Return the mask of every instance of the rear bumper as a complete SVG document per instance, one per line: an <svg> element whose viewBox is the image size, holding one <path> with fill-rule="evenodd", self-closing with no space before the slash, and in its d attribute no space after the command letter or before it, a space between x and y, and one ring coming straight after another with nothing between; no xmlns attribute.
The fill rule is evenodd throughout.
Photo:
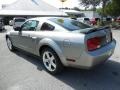
<svg viewBox="0 0 120 90"><path fill-rule="evenodd" d="M87 52L85 52L81 55L79 59L75 60L77 61L73 63L70 63L70 66L78 68L89 69L93 67L106 61L107 59L108 61L108 58L114 53L115 45L116 47L116 42L114 39L112 42L105 46L97 50L90 52L85 53Z"/></svg>

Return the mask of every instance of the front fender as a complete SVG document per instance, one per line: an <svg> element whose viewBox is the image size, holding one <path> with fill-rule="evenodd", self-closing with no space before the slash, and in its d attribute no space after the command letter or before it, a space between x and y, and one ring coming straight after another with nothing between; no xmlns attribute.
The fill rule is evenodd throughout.
<svg viewBox="0 0 120 90"><path fill-rule="evenodd" d="M68 65L66 61L65 56L64 56L62 51L55 41L52 41L54 40L47 38L45 38L41 40L40 41L37 48L39 54L39 51L41 47L46 45L50 47L56 52L60 59L63 65L68 66Z"/></svg>

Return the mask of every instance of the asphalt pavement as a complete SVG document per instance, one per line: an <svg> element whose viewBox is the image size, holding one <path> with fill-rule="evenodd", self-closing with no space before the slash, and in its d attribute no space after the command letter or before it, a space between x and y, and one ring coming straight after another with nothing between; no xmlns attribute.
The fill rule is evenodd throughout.
<svg viewBox="0 0 120 90"><path fill-rule="evenodd" d="M43 66L41 61L38 57L34 57L29 54L25 53L22 51L10 52L7 47L5 37L6 32L10 30L12 28L8 26L6 26L6 31L0 32L0 90L120 90L120 30L113 30L113 36L117 41L117 45L115 51L115 52L111 58L104 64L91 70L85 70L69 68L65 68L63 72L61 74L54 76L46 72Z"/></svg>

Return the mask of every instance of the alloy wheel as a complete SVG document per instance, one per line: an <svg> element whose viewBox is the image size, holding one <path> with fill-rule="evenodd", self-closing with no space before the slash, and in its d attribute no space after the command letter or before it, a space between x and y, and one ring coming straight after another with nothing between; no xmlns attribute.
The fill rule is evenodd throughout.
<svg viewBox="0 0 120 90"><path fill-rule="evenodd" d="M43 54L43 61L44 65L48 70L53 72L54 71L56 70L56 61L54 56L51 52L47 51L46 50Z"/></svg>
<svg viewBox="0 0 120 90"><path fill-rule="evenodd" d="M7 40L7 45L10 50L12 50L12 43L10 39L8 37Z"/></svg>

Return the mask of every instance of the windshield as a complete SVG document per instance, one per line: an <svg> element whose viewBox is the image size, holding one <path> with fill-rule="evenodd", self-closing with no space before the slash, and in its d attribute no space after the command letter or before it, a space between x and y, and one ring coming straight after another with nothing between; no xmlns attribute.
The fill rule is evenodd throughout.
<svg viewBox="0 0 120 90"><path fill-rule="evenodd" d="M49 20L57 24L70 31L73 31L83 29L90 28L90 26L80 22L79 21L68 18L53 18L49 19Z"/></svg>

